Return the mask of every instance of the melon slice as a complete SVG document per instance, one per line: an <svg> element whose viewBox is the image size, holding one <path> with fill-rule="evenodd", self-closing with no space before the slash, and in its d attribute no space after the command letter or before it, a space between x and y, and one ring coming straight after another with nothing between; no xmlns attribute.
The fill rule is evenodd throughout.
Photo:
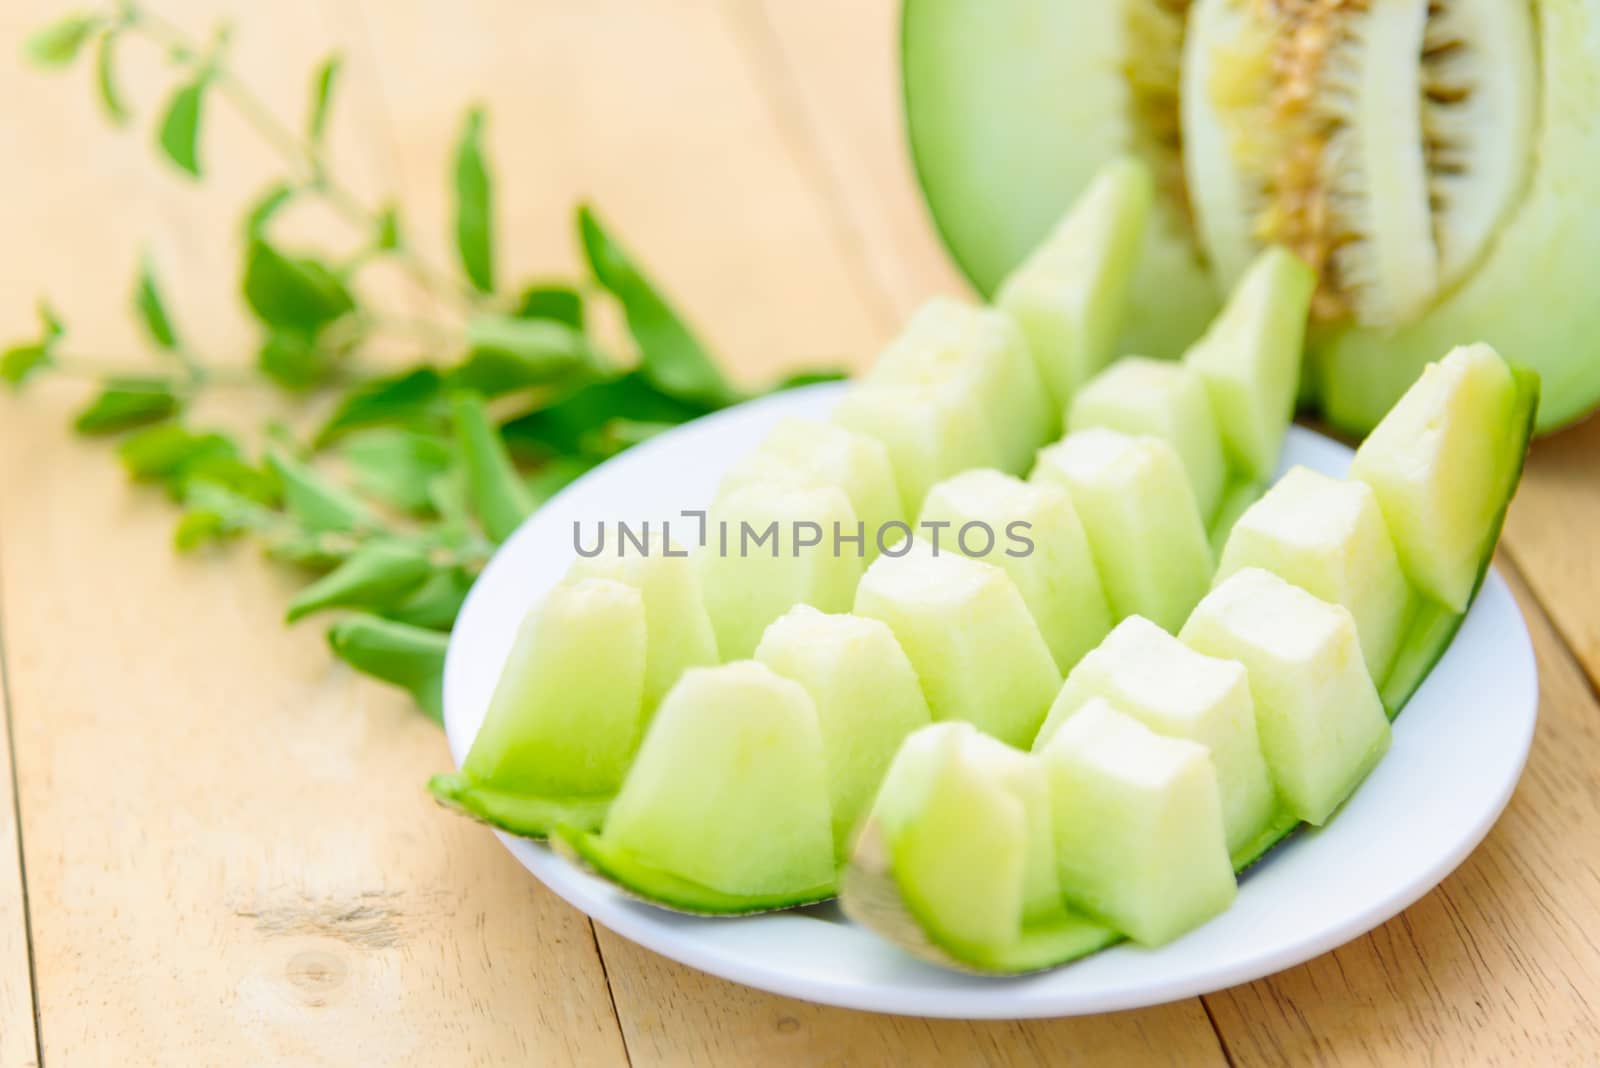
<svg viewBox="0 0 1600 1068"><path fill-rule="evenodd" d="M1368 671L1374 680L1384 680L1411 610L1410 590L1372 490L1360 482L1339 480L1298 465L1289 472L1236 522L1222 554L1218 582L1246 567L1266 569L1324 600L1344 606L1355 618Z"/></svg>
<svg viewBox="0 0 1600 1068"><path fill-rule="evenodd" d="M1146 168L1129 158L1106 164L1057 226L1002 283L995 303L1018 321L1058 411L1064 410L1077 388L1113 359L1152 200L1152 181Z"/></svg>
<svg viewBox="0 0 1600 1068"><path fill-rule="evenodd" d="M459 772L433 776L428 788L442 802L494 826L526 837L544 837L562 822L585 828L598 827L632 760L641 735L647 666L647 617L643 595L633 587L605 579L585 579L556 585L525 619L501 673L483 723Z"/></svg>
<svg viewBox="0 0 1600 1068"><path fill-rule="evenodd" d="M1059 434L1060 413L1047 396L1029 349L1014 320L998 310L977 308L945 296L928 301L914 314L901 334L882 352L866 378L875 384L952 385L982 412L1000 451L1001 467L1019 473L1027 469L1036 450Z"/></svg>
<svg viewBox="0 0 1600 1068"><path fill-rule="evenodd" d="M815 708L804 687L750 661L687 671L660 706L600 833L562 829L556 844L603 876L645 900L683 911L722 914L770 910L823 899L834 893L834 857L826 773Z"/></svg>
<svg viewBox="0 0 1600 1068"><path fill-rule="evenodd" d="M776 424L756 450L736 463L720 483L719 494L725 495L751 484L810 487L836 485L845 491L865 532L865 558L869 563L877 554L877 532L889 524L907 519L886 449L878 440L822 420L788 417Z"/></svg>
<svg viewBox="0 0 1600 1068"><path fill-rule="evenodd" d="M975 972L1014 973L1054 965L1117 941L1117 933L1064 907L1055 864L1048 788L1038 762L967 725L953 722L928 726L907 738L896 755L840 881L841 903L847 915L925 959Z"/></svg>
<svg viewBox="0 0 1600 1068"><path fill-rule="evenodd" d="M886 624L881 621L847 614L828 614L800 604L766 628L755 657L778 674L802 684L814 702L819 723L830 794L835 854L842 861L848 851L849 841L904 737L930 722L931 716L913 667Z"/></svg>
<svg viewBox="0 0 1600 1068"><path fill-rule="evenodd" d="M1099 428L1073 433L1041 452L1030 480L1054 482L1067 487L1085 530L1115 618L1139 614L1170 630L1178 627L1208 587L1213 563L1205 529L1181 461L1172 447L1160 439Z"/></svg>
<svg viewBox="0 0 1600 1068"><path fill-rule="evenodd" d="M1228 474L1221 439L1203 375L1185 364L1142 357L1124 357L1090 380L1072 400L1067 419L1068 431L1075 432L1099 426L1134 435L1147 434L1170 443L1184 464L1200 514L1209 522L1220 505Z"/></svg>
<svg viewBox="0 0 1600 1068"><path fill-rule="evenodd" d="M835 545L836 531L853 537L859 521L844 491L836 486L799 487L779 485L747 485L719 498L709 510L706 543L694 555L704 600L716 637L717 647L724 661L751 657L766 627L795 604L809 604L826 611L847 611L864 566L859 544Z"/></svg>
<svg viewBox="0 0 1600 1068"><path fill-rule="evenodd" d="M646 526L642 536L643 552L636 543L619 538L614 551L603 551L599 556L577 559L568 572L568 581L605 577L639 589L645 614L647 636L644 705L647 719L682 673L690 667L718 664L719 660L715 636L703 599L700 584L688 550L671 542L663 531Z"/></svg>
<svg viewBox="0 0 1600 1068"><path fill-rule="evenodd" d="M1050 482L1028 483L998 471L981 469L960 474L935 485L926 496L918 525L924 536L937 536L942 547L995 564L1011 576L1046 641L1060 671L1068 670L1111 629L1110 610L1081 521L1066 490Z"/></svg>
<svg viewBox="0 0 1600 1068"><path fill-rule="evenodd" d="M1188 646L1207 655L1240 661L1248 674L1262 749L1280 795L1298 818L1315 825L1322 825L1371 770L1389 745L1390 728L1376 689L1366 669L1355 622L1348 609L1321 600L1273 574L1257 568L1245 568L1220 585L1199 604L1179 636Z"/></svg>
<svg viewBox="0 0 1600 1068"><path fill-rule="evenodd" d="M1101 697L1161 735L1189 739L1207 747L1215 768L1229 853L1238 868L1257 857L1265 841L1276 841L1284 821L1258 737L1254 710L1245 668L1237 662L1199 654L1143 617L1129 617L1070 672L1033 746L1036 752L1046 747L1055 733L1094 698Z"/></svg>
<svg viewBox="0 0 1600 1068"><path fill-rule="evenodd" d="M886 622L915 667L935 720L965 720L1012 746L1026 746L1037 731L1061 680L1047 645L1010 576L997 567L915 541L903 547L904 555L880 557L868 570L857 590L854 613Z"/></svg>
<svg viewBox="0 0 1600 1068"><path fill-rule="evenodd" d="M1070 903L1103 920L1143 945L1164 944L1225 910L1235 897L1236 884L1227 849L1216 773L1206 747L1193 741L1160 736L1101 698L1094 698L1067 720L1038 754L1050 787L1056 860L1063 893Z"/></svg>
<svg viewBox="0 0 1600 1068"><path fill-rule="evenodd" d="M972 467L1000 467L1002 458L990 425L959 384L895 385L864 382L850 386L832 414L832 422L880 441L887 451L901 495L904 516L915 516L928 489L939 480Z"/></svg>

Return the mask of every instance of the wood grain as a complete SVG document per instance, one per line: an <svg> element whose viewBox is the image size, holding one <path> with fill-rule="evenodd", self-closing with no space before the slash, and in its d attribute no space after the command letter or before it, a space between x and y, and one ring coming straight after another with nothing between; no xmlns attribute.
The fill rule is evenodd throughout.
<svg viewBox="0 0 1600 1068"><path fill-rule="evenodd" d="M10 704L7 693L3 630L0 630L0 728L0 796L0 1066L37 1065L37 1034L34 1017L27 909L21 865L23 856L19 840L10 733ZM5 592L0 588L0 604Z"/></svg>

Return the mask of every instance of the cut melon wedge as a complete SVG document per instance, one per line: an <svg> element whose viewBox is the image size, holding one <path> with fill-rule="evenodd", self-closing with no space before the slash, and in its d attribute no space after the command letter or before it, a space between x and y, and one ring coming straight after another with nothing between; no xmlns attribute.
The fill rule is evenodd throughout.
<svg viewBox="0 0 1600 1068"><path fill-rule="evenodd" d="M865 559L869 562L878 555L876 532L891 523L907 520L887 451L879 440L821 420L789 417L777 423L754 452L736 462L719 485L719 496L751 485L813 487L834 485L844 490L866 533Z"/></svg>
<svg viewBox="0 0 1600 1068"><path fill-rule="evenodd" d="M994 301L1020 325L1059 415L1079 386L1113 359L1153 195L1148 170L1130 158L1107 164L1053 230L1002 283Z"/></svg>
<svg viewBox="0 0 1600 1068"><path fill-rule="evenodd" d="M1001 311L974 307L947 296L928 301L914 314L901 334L881 353L866 378L874 384L951 386L963 395L965 402L981 411L999 450L1001 467L1019 474L1028 468L1037 449L1059 434L1060 412L1050 401L1018 324Z"/></svg>
<svg viewBox="0 0 1600 1068"><path fill-rule="evenodd" d="M1179 635L1186 645L1210 656L1236 660L1246 666L1262 750L1281 797L1297 817L1314 825L1322 825L1371 770L1390 744L1389 724L1376 689L1366 669L1355 622L1347 609L1321 600L1268 571L1249 567L1234 574L1201 601Z"/></svg>
<svg viewBox="0 0 1600 1068"><path fill-rule="evenodd" d="M501 829L529 837L544 837L562 822L585 828L598 827L632 760L641 735L647 667L647 615L643 595L633 587L605 579L585 579L556 585L524 621L496 686L482 726L459 772L433 776L428 789L442 802Z"/></svg>
<svg viewBox="0 0 1600 1068"><path fill-rule="evenodd" d="M915 671L887 625L879 620L844 614L828 614L800 604L768 627L755 653L757 660L806 688L816 707L829 785L835 853L841 862L847 853L850 838L904 737L932 720Z"/></svg>
<svg viewBox="0 0 1600 1068"><path fill-rule="evenodd" d="M1036 760L995 740L964 723L940 723L910 735L896 755L839 883L845 914L923 958L972 972L1015 973L1046 967L1089 953L1117 940L1117 933L1064 907L1056 869L1048 787Z"/></svg>
<svg viewBox="0 0 1600 1068"><path fill-rule="evenodd" d="M868 569L857 590L854 613L886 622L915 667L935 720L966 720L1009 745L1026 746L1035 735L1061 680L1049 649L1010 576L997 567L914 541L899 556L883 555Z"/></svg>
<svg viewBox="0 0 1600 1068"><path fill-rule="evenodd" d="M827 781L816 711L805 688L758 663L749 661L687 671L660 706L600 834L565 828L556 839L558 847L627 891L650 902L686 912L722 914L762 911L820 900L834 894L834 855Z"/></svg>
<svg viewBox="0 0 1600 1068"><path fill-rule="evenodd" d="M880 441L888 454L901 495L903 515L915 516L928 489L943 478L971 468L1001 466L1002 456L987 420L958 384L896 385L862 382L850 386L832 414L832 422Z"/></svg>
<svg viewBox="0 0 1600 1068"><path fill-rule="evenodd" d="M1011 576L1051 651L1058 669L1066 672L1111 630L1110 610L1083 527L1066 489L1049 482L1028 483L998 471L981 469L961 474L935 485L925 499L918 526L924 536L938 535L941 547L997 565ZM1025 547L1017 538L1026 538L1032 548Z"/></svg>
<svg viewBox="0 0 1600 1068"><path fill-rule="evenodd" d="M1373 491L1363 483L1336 479L1298 465L1289 472L1236 522L1222 554L1218 575L1219 583L1246 566L1266 569L1324 600L1344 606L1355 618L1368 671L1374 679L1385 679L1412 609L1412 597Z"/></svg>
<svg viewBox="0 0 1600 1068"><path fill-rule="evenodd" d="M1227 849L1216 772L1205 745L1157 734L1100 697L1077 709L1038 754L1050 788L1057 869L1066 900L1146 946L1162 945L1225 910L1235 897L1236 884Z"/></svg>
<svg viewBox="0 0 1600 1068"><path fill-rule="evenodd" d="M1041 451L1030 481L1054 482L1067 488L1082 521L1115 619L1141 614L1166 629L1176 629L1208 588L1213 562L1206 532L1181 461L1171 446L1158 438L1128 435L1111 429L1096 428L1068 435L1060 442Z"/></svg>
<svg viewBox="0 0 1600 1068"><path fill-rule="evenodd" d="M834 486L751 485L737 489L713 503L708 515L706 543L694 555L705 605L716 636L716 645L724 661L750 658L767 626L795 604L808 604L826 611L845 611L850 607L864 564L862 543L846 544L836 552L835 533L853 537L858 531L859 521L844 490Z"/></svg>
<svg viewBox="0 0 1600 1068"><path fill-rule="evenodd" d="M1189 739L1207 747L1216 770L1228 848L1237 868L1258 856L1264 841L1274 840L1283 821L1273 782L1262 754L1246 669L1238 662L1199 654L1165 631L1141 617L1129 617L1070 672L1033 746L1036 752L1047 746L1055 734L1097 696L1161 735Z"/></svg>

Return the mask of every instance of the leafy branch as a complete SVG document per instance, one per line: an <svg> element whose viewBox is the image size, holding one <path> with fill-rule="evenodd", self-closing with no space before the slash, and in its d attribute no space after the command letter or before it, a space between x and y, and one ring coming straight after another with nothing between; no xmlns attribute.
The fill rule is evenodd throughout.
<svg viewBox="0 0 1600 1068"><path fill-rule="evenodd" d="M484 144L488 118L480 107L468 110L450 162L455 266L431 264L410 242L400 205L366 203L337 176L326 143L341 73L339 56L326 57L313 74L305 121L298 129L282 120L229 64L230 26L197 40L134 0L118 0L106 7L60 18L28 38L24 54L41 68L67 69L92 52L95 90L109 123L129 127L135 114L117 82L117 58L128 44L160 49L176 74L153 130L158 157L192 182L204 179L204 119L215 103L231 107L276 155L280 167L242 212L238 292L260 335L249 369L218 362L196 349L174 316L150 257L134 264L130 307L152 352L112 363L70 350L67 326L43 299L36 336L0 351L0 379L15 390L48 378L90 380L96 392L73 418L78 434L117 438L116 452L131 479L165 491L179 508L173 545L187 553L244 537L307 578L286 611L289 622L332 610L345 613L327 632L333 653L360 671L405 688L437 719L444 644L466 592L493 551L535 507L583 472L653 433L746 398L725 377L713 356L587 204L577 207L574 230L590 277L505 287L496 265L493 174ZM217 389L274 391L288 399L298 434L274 423L245 436L191 422L195 401ZM349 230L358 251L342 256L280 243L272 225L284 208L307 201L324 203ZM374 302L357 284L363 271L384 260L397 265L447 316L426 321ZM609 353L588 328L594 302L613 303L628 327L636 351ZM375 343L399 338L418 353L406 366L376 372Z"/></svg>

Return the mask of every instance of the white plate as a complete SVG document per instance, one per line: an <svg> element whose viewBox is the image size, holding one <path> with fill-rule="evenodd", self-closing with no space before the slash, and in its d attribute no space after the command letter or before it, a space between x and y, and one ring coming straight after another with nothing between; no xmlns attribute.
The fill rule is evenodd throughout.
<svg viewBox="0 0 1600 1068"><path fill-rule="evenodd" d="M861 927L845 922L833 905L734 919L696 919L639 904L573 867L540 844L500 834L507 848L552 890L602 924L651 950L716 975L776 993L849 1008L938 1017L1017 1018L1095 1013L1167 1002L1256 979L1319 955L1383 923L1427 892L1459 864L1486 834L1508 800L1523 767L1536 722L1537 682L1530 641L1516 604L1499 574L1491 573L1450 650L1395 723L1392 748L1342 811L1323 830L1294 836L1244 876L1235 905L1218 918L1157 951L1121 945L1052 971L1010 980L962 975L916 961ZM640 445L580 479L543 508L500 549L469 596L450 641L444 681L445 725L458 764L472 743L519 620L574 559L573 524L581 521L590 546L596 521L668 519L709 502L724 468L756 445L768 427L782 415L824 416L840 394L836 384L782 393L698 420ZM1350 461L1349 449L1309 431L1292 428L1283 460L1339 475ZM695 527L680 522L675 539L692 542Z"/></svg>

